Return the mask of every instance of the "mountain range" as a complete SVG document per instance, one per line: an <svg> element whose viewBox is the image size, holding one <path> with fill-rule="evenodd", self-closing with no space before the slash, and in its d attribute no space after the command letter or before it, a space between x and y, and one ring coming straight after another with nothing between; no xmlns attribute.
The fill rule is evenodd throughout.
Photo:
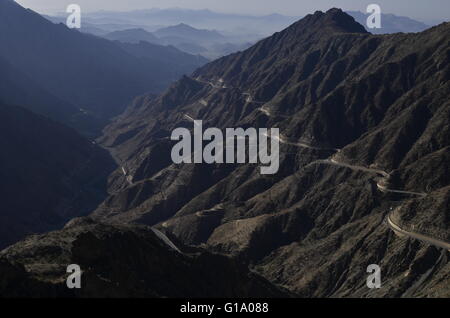
<svg viewBox="0 0 450 318"><path fill-rule="evenodd" d="M186 24L182 23L180 24L159 29L154 32L155 35L164 40L164 38L171 38L178 37L184 40L191 41L200 42L204 41L205 43L214 42L219 42L226 38L217 31L203 30L196 29Z"/></svg>
<svg viewBox="0 0 450 318"><path fill-rule="evenodd" d="M113 42L69 29L64 25L56 25L32 11L24 9L14 1L0 0L0 37L2 41L0 52L0 59L15 71L0 74L1 82L8 82L9 92L0 98L9 103L20 103L31 104L26 98L16 97L25 93L30 95L39 88L41 92L37 98L49 100L52 96L56 104L47 103L46 110L40 113L47 115L50 108L61 108L60 112L79 117L80 110L98 119L97 133L102 128L101 123L121 113L130 99L138 94L149 92L157 93L163 90L173 81L186 72L188 74L206 60L180 52L182 69L171 68L167 73L161 66L161 59L149 58L150 52L145 59L134 56ZM73 119L64 120L64 124L70 124ZM61 114L49 115L55 119ZM184 67L183 60L191 66ZM164 52L164 47L158 47L158 50ZM82 128L87 123L79 123ZM38 85L29 84L30 80ZM173 57L173 48L169 49ZM26 92L29 86L32 91ZM18 91L13 91L15 85ZM32 106L37 109L42 106ZM95 120L86 118L91 122ZM150 50L154 48L146 46Z"/></svg>
<svg viewBox="0 0 450 318"><path fill-rule="evenodd" d="M416 240L398 238L386 222L386 218L401 225L405 231L417 231L448 242L449 136L449 106L447 97L449 89L448 23L414 34L372 35L351 17L337 8L326 13L316 12L243 52L226 56L199 69L190 77L184 77L159 97L147 96L136 98L124 115L106 129L101 144L112 148L126 174L119 170L111 175L109 188L113 192L93 215L97 219L120 223L143 223L175 235L182 242L243 259L260 274L275 284L286 287L292 292L305 297L380 296L448 296L448 253ZM205 127L279 127L281 135L280 172L273 176L260 175L258 165L185 164L180 166L172 163L170 132L177 127L192 128L192 119L202 120ZM367 290L363 277L368 264L381 264L388 286L380 290ZM424 280L419 290L414 282Z"/></svg>
<svg viewBox="0 0 450 318"><path fill-rule="evenodd" d="M225 35L240 34L266 36L283 29L296 21L301 17L288 16L277 14L273 14L262 16L238 14L221 13L208 10L196 10L179 8L159 9L155 9L128 11L130 12L99 11L86 14L85 19L86 23L90 26L95 25L106 30L115 31L110 29L122 25L133 25L143 27L149 31L154 31L162 27L166 27L182 23L200 29L215 29L225 33ZM422 31L428 27L422 22L409 18L386 13L382 13L382 30L369 30L378 33L415 32ZM347 13L352 16L362 25L366 25L366 19L370 15L359 11L348 11Z"/></svg>
<svg viewBox="0 0 450 318"><path fill-rule="evenodd" d="M121 12L103 11L83 14L83 25L81 31L120 41L131 41L135 42L141 40L156 44L172 45L183 51L193 54L200 54L208 58L213 59L246 49L259 40L283 29L295 22L299 18L275 14L264 16L255 16L219 13L208 10L192 10L177 8L161 9L139 10L128 12ZM381 34L404 32L419 32L429 28L424 23L405 17L382 13L382 27L378 29L366 29L372 33ZM356 21L365 26L366 20L369 15L358 11L346 12L354 17ZM58 17L47 17L53 22L64 22L64 18Z"/></svg>
<svg viewBox="0 0 450 318"><path fill-rule="evenodd" d="M251 46L251 43L232 43L234 39L229 39L216 31L204 30L197 29L185 24L177 25L159 29L152 33L141 28L116 31L104 35L105 38L119 41L123 43L138 43L142 41L154 44L175 47L182 51L196 55L201 55L212 59L233 53L237 51L243 50Z"/></svg>
<svg viewBox="0 0 450 318"><path fill-rule="evenodd" d="M262 35L271 33L275 30L280 30L286 27L290 24L296 21L297 17L288 17L277 14L273 14L265 16L256 16L237 14L229 14L216 12L209 10L195 10L179 8L160 9L154 8L155 9L139 10L126 12L102 11L87 13L85 15L85 21L89 24L94 24L101 28L112 31L113 26L128 24L129 25L143 26L150 31L154 31L161 28L181 24L186 24L198 29L214 29L222 31L228 30L231 33L240 29L238 34L245 35L245 30L250 33Z"/></svg>
<svg viewBox="0 0 450 318"><path fill-rule="evenodd" d="M135 29L130 29L115 31L104 35L104 37L110 40L123 42L124 43L138 43L142 41L154 44L162 44L162 42L156 35L141 28L137 28Z"/></svg>
<svg viewBox="0 0 450 318"><path fill-rule="evenodd" d="M9 92L0 91L10 101L0 104L1 189L2 199L0 250L0 296L15 297L450 297L449 257L450 147L450 57L449 52L450 22L417 33L371 34L350 15L337 8L308 15L245 50L211 61L182 52L176 48L128 38L143 30L121 33L113 42L56 25L8 0L0 0L0 33L8 45L0 50L0 64L18 79L0 75L0 82ZM260 164L173 164L171 132L180 126L192 130L196 120L202 120L204 127L280 128L280 168L275 175L260 174ZM56 121L73 115L79 107L100 118L113 119L94 142ZM103 23L137 23L157 14L171 22L172 11L153 10L114 14L103 12L90 15ZM68 290L65 285L68 264L79 264L83 270L83 287L79 290ZM367 285L368 266L375 264L382 269L382 288L369 289ZM214 16L213 12L188 12L200 22L199 14ZM153 80L148 71L159 77L167 76L167 82ZM276 14L263 19L277 21L284 20ZM180 69L187 72L170 85ZM77 75L65 84L66 73ZM171 28L158 32L170 37ZM186 25L177 27L196 33ZM1 32L2 23L11 30ZM8 93L17 86L18 95ZM204 31L215 38L216 32Z"/></svg>

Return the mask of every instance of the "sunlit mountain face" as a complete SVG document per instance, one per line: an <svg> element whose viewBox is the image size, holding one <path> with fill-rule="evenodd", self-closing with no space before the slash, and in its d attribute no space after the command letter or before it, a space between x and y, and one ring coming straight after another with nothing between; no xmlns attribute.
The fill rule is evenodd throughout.
<svg viewBox="0 0 450 318"><path fill-rule="evenodd" d="M273 298L295 299L285 304L300 304L300 298L448 298L450 294L449 166L450 160L449 22L430 27L414 19L392 14L332 8L298 17L277 14L263 15L228 14L207 10L176 9L81 12L81 28L71 28L67 15L43 16L10 0L0 0L0 223L0 297L105 298L177 298L170 310L188 312L270 310ZM195 299L235 299L226 306L204 300L204 308ZM252 307L240 300L265 299Z"/></svg>

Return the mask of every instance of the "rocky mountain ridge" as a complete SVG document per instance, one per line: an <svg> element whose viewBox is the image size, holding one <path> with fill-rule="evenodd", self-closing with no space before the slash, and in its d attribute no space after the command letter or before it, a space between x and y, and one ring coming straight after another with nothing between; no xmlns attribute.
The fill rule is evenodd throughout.
<svg viewBox="0 0 450 318"><path fill-rule="evenodd" d="M448 49L449 24L445 23L418 34L372 35L341 10L333 9L325 13L316 12L247 50L215 61L199 69L190 77L185 77L159 97L144 96L136 99L125 115L107 129L101 143L114 149L127 173L115 172L110 179L111 195L94 214L96 218L155 225L174 234L182 241L243 258L270 280L304 296L401 296L421 293L411 289L414 281L422 278L426 271L420 266L432 266L437 272L422 290L423 295L449 295L444 283L448 265L437 249L415 241L397 238L384 220L391 211L411 200L426 200L421 194L430 195L448 185L448 121L449 60ZM260 176L256 165L173 165L170 159L170 132L177 127L192 128L192 119L201 119L207 127L280 127L283 138L281 145L280 172L273 176ZM378 291L365 290L364 267L371 263L381 263L387 273L385 277L391 287ZM430 234L448 233L447 205L430 205L445 223L427 230Z"/></svg>

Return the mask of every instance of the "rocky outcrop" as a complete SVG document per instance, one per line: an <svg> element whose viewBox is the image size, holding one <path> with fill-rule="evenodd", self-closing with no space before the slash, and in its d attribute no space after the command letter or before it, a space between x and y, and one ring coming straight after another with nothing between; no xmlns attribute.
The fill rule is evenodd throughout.
<svg viewBox="0 0 450 318"><path fill-rule="evenodd" d="M288 297L293 294L274 286L258 275L251 272L237 260L221 255L209 253L201 249L187 248L177 242L178 246L174 249L168 238L146 226L126 225L109 225L96 222L88 218L79 218L71 221L62 230L42 235L36 235L6 249L0 253L0 295L14 296L47 297L56 294L61 297L235 297ZM67 289L66 284L67 275L66 270L69 264L78 264L82 270L81 289ZM13 287L17 294L11 294L8 290L12 280L21 284ZM34 287L25 293L19 292L29 285Z"/></svg>

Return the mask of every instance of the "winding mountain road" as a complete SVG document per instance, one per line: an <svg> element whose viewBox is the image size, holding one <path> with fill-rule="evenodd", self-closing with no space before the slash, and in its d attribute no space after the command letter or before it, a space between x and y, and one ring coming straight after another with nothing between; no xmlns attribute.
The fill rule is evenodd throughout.
<svg viewBox="0 0 450 318"><path fill-rule="evenodd" d="M387 218L387 223L390 228L394 231L398 233L402 234L408 237L419 240L426 243L437 247L446 249L450 251L450 243L437 239L418 233L404 230L392 221L391 217L394 212L391 212ZM323 164L328 164L348 168L354 170L363 171L377 174L383 177L384 179L389 178L390 174L388 172L378 169L371 168L339 162L333 158L323 160L318 160L311 163L312 164L322 163ZM414 195L414 196L423 197L427 196L427 193L409 191L393 189L390 189L385 186L380 184L380 182L377 182L377 187L380 191L385 192L401 194ZM298 143L291 143L287 142L281 137L277 139L282 143L302 147L315 148L304 144Z"/></svg>
<svg viewBox="0 0 450 318"><path fill-rule="evenodd" d="M392 216L395 211L392 211L387 217L387 224L394 232L399 233L408 237L422 241L426 243L437 247L446 249L450 251L450 243L437 239L419 233L408 231L403 229L392 221ZM321 160L315 162L340 166L355 170L364 171L374 173L381 175L385 178L389 178L389 173L378 169L374 169L361 166L347 164L338 162L334 159L330 159L328 160ZM428 194L418 192L406 191L402 190L390 189L381 185L378 181L377 187L380 191L385 192L404 194L417 196L424 197Z"/></svg>
<svg viewBox="0 0 450 318"><path fill-rule="evenodd" d="M390 174L385 171L377 169L371 168L339 162L335 159L328 159L324 160L318 160L310 164L318 163L327 164L348 168L353 170L362 171L378 174L379 175L386 179L390 177ZM424 197L428 194L417 192L394 189L390 189L385 186L381 185L381 180L376 185L379 190L383 192L412 195L417 196Z"/></svg>
<svg viewBox="0 0 450 318"><path fill-rule="evenodd" d="M338 162L336 159L332 158L331 159L321 160L316 161L317 163L321 163L326 164L338 166L360 171L368 172L377 174L384 177L385 178L389 178L390 174L382 170L378 169L370 168L363 166L347 164L348 163Z"/></svg>
<svg viewBox="0 0 450 318"><path fill-rule="evenodd" d="M220 85L218 85L210 81L203 80L199 78L194 78L195 81L212 86L213 88L220 89L235 89L242 90L238 87L234 87L225 85L223 80L219 79ZM266 101L261 101L255 100L253 96L248 92L243 92L242 95L246 97L246 103L260 104L264 105L270 102ZM289 118L289 116L281 114L279 114L273 115L275 114L264 106L261 107L257 109L257 110L265 114L266 116L271 117L276 117L274 116L285 118ZM202 99L200 102L207 107L207 103L205 104Z"/></svg>
<svg viewBox="0 0 450 318"><path fill-rule="evenodd" d="M428 236L418 233L404 230L399 226L393 222L391 216L396 211L392 211L387 217L387 223L388 225L393 231L414 239L416 239L439 248L448 249L446 250L450 251L450 243L437 239L432 238Z"/></svg>
<svg viewBox="0 0 450 318"><path fill-rule="evenodd" d="M400 190L395 190L389 189L379 183L377 183L377 187L380 191L385 192L395 193L402 194L424 197L428 195L425 193L416 192Z"/></svg>
<svg viewBox="0 0 450 318"><path fill-rule="evenodd" d="M194 78L195 81L212 86L214 88L221 89L225 89L230 88L225 85L220 85L214 84L214 83L210 81L206 81L199 78Z"/></svg>
<svg viewBox="0 0 450 318"><path fill-rule="evenodd" d="M316 163L333 165L343 167L354 170L374 173L384 178L382 180L377 182L377 189L386 193L393 193L411 195L422 197L428 196L424 193L394 189L389 189L381 182L391 176L388 172L378 169L356 165L349 164L338 161L334 158L324 160L318 160L311 163L312 164L318 164ZM418 233L405 230L393 222L391 218L393 211L387 217L387 225L394 231L411 238L416 239L437 247L446 249L450 251L450 243ZM279 143L304 148L318 150L332 150L338 153L342 150L341 149L316 147L305 143L293 142L288 141L284 136L269 136L265 133L264 136L276 139ZM214 88L218 88L222 89L227 88L231 88L224 85L222 80L218 80L221 84L220 86L209 81L204 81L198 78L197 81L210 85ZM241 94L247 97L245 102L254 103L266 104L266 102L255 101L250 93L245 92ZM272 112L263 106L257 109L268 116L273 116ZM184 116L191 121L194 122L194 118L186 114Z"/></svg>
<svg viewBox="0 0 450 318"><path fill-rule="evenodd" d="M264 135L265 137L269 137L273 139L278 141L279 143L289 145L298 147L303 148L311 149L316 150L324 150L340 152L340 149L333 148L319 147L313 146L305 143L297 142L292 142L285 140L288 139L280 134L280 136L268 136L266 132Z"/></svg>

